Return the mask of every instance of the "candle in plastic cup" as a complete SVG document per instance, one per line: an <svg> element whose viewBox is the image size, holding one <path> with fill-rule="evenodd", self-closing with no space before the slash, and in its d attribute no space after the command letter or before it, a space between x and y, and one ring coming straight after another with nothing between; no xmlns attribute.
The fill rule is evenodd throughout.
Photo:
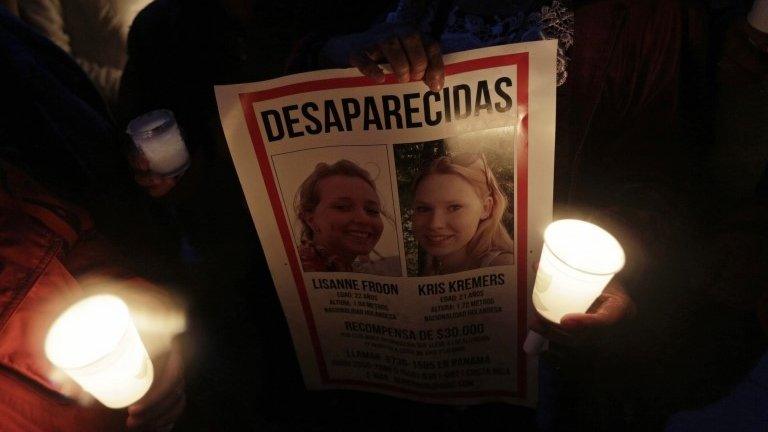
<svg viewBox="0 0 768 432"><path fill-rule="evenodd" d="M183 172L189 165L190 157L182 136L172 112L168 110L155 110L147 113L134 119L129 123L127 131L136 146L149 161L149 168L152 172L166 176L174 176Z"/></svg>
<svg viewBox="0 0 768 432"><path fill-rule="evenodd" d="M578 220L566 219L554 222L547 227L544 234L544 243L533 292L533 303L537 311L545 318L558 324L567 313L584 313L597 298L614 275L625 265L625 254L618 241L609 233L596 225Z"/></svg>
<svg viewBox="0 0 768 432"><path fill-rule="evenodd" d="M62 370L85 390L106 406L112 408L120 408L128 406L140 399L149 389L153 380L153 365L135 327L126 304L116 296L108 295L97 295L85 299L73 305L57 318L49 331L45 341L45 351L49 360Z"/></svg>

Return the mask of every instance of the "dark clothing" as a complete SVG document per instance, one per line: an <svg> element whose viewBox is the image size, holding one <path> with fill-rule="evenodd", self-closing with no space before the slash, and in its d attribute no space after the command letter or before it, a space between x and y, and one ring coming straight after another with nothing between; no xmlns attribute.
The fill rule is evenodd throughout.
<svg viewBox="0 0 768 432"><path fill-rule="evenodd" d="M618 276L638 306L637 320L620 324L613 333L582 349L556 348L550 355L560 369L560 381L555 383L557 406L552 413L554 430L655 430L673 409L656 386L674 376L657 367L673 339L657 339L669 322L665 317L680 300L665 298L676 291L675 266L679 246L685 244L686 225L697 205L690 189L701 151L688 135L689 113L681 103L682 95L693 92L700 83L685 74L684 61L688 60L695 21L682 1L591 1L574 3L575 31L567 82L558 89L557 134L555 156L555 218L574 217L593 221L615 234L626 250L627 267Z"/></svg>
<svg viewBox="0 0 768 432"><path fill-rule="evenodd" d="M685 217L692 164L697 160L699 150L681 134L680 96L684 81L682 66L688 36L685 31L689 26L684 5L676 1L596 1L583 3L575 9L575 43L572 50L569 80L558 94L558 115L555 170L555 218L567 215L575 208L583 210L582 217L595 218L617 236L627 251L627 268L622 272L626 287L635 298L641 298L650 287L644 279L653 266L663 265L668 250L675 242L674 234Z"/></svg>
<svg viewBox="0 0 768 432"><path fill-rule="evenodd" d="M768 429L768 412L765 408L768 404L768 354L764 354L757 365L745 380L738 385L731 394L715 403L707 406L703 410L682 412L671 418L665 430L669 432L686 432L690 431L705 432L728 432L732 431L749 432L760 432Z"/></svg>
<svg viewBox="0 0 768 432"><path fill-rule="evenodd" d="M270 279L260 247L220 125L213 85L265 80L283 75L299 36L311 31L326 32L333 23L352 27L341 20L353 17L368 25L361 5L347 5L342 2L273 2L261 5L254 2L253 22L246 24L228 12L216 1L159 0L152 3L139 14L131 28L128 44L128 62L124 72L120 95L121 123L125 124L131 119L150 110L163 108L173 111L192 154L191 167L181 178L179 183L164 200L171 204L192 245L200 256L199 267L210 269L201 274L216 272L216 285Z"/></svg>
<svg viewBox="0 0 768 432"><path fill-rule="evenodd" d="M198 402L209 422L224 430L240 430L269 426L263 417L278 405L271 393L290 392L301 387L301 378L291 346L291 341L261 248L230 157L218 116L213 85L267 79L281 75L291 44L292 37L288 5L278 6L279 15L261 14L261 25L248 28L231 19L217 1L158 0L152 3L137 16L129 34L128 57L120 92L121 118L122 124L143 113L161 108L173 111L191 153L191 166L168 196L162 199L172 212L192 250L189 270L199 290L191 300L193 325L196 329L199 347L190 381L190 399Z"/></svg>
<svg viewBox="0 0 768 432"><path fill-rule="evenodd" d="M667 351L677 349L677 331L665 334L685 296L680 288L685 273L679 271L685 246L692 233L689 226L701 204L692 188L704 149L703 142L697 141L702 97L706 50L701 47L702 16L687 2L662 0L570 1L574 17L573 45L567 52L567 80L558 87L554 186L555 218L573 217L593 221L615 234L627 253L627 267L617 276L638 305L638 319L631 323L621 323L611 337L601 339L583 349L556 348L544 361L561 371L542 378L542 393L552 395L554 405L546 407L549 417L542 426L556 430L651 430L659 428L680 400L670 400L660 388L675 387L678 371L670 372L658 368L659 364L672 365ZM488 13L487 22L504 21L507 4L498 1L498 12L488 5L477 9ZM452 2L460 8L472 3ZM421 4L425 2L401 2L407 4ZM448 28L455 29L449 18Z"/></svg>
<svg viewBox="0 0 768 432"><path fill-rule="evenodd" d="M757 50L738 26L744 20L746 8L727 15L728 19L713 26L710 35L717 61L713 65L716 86L711 103L711 136L705 159L703 176L697 187L706 200L697 225L690 228L695 232L687 255L683 260L685 273L691 275L688 284L677 290L684 303L686 321L679 320L679 349L676 353L680 364L688 365L679 389L681 408L690 409L699 408L728 394L752 367L768 346L768 339L760 325L760 307L765 308L768 292L768 195L763 187L768 163L768 106L765 102L768 92L768 81L764 73L768 68L768 57ZM719 15L713 15L712 21L724 19Z"/></svg>
<svg viewBox="0 0 768 432"><path fill-rule="evenodd" d="M120 95L122 124L148 111L161 108L173 111L192 155L191 168L182 176L178 185L165 200L173 205L178 218L207 271L203 275L215 272L218 283L226 286L244 279L252 267L251 263L262 259L257 239L221 129L212 85L279 76L283 68L273 66L284 63L283 53L290 51L290 44L286 43L260 54L261 42L258 32L248 32L226 15L217 2L192 2L158 1L151 4L136 17L128 41L129 59L124 72ZM266 271L253 280L269 277Z"/></svg>

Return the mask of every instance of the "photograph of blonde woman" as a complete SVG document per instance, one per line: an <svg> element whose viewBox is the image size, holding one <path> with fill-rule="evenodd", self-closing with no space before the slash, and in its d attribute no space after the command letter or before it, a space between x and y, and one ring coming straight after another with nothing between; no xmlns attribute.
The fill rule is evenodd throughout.
<svg viewBox="0 0 768 432"><path fill-rule="evenodd" d="M308 272L352 272L378 275L401 276L401 268L394 233L394 223L386 208L392 208L391 202L386 205L382 203L381 192L374 176L382 176L389 171L372 162L366 165L374 174L357 163L347 159L317 161L311 170L296 187L292 200L295 215L294 228L298 251L303 271ZM387 184L379 178L379 183ZM390 231L387 239L385 231Z"/></svg>
<svg viewBox="0 0 768 432"><path fill-rule="evenodd" d="M481 268L514 264L514 243L508 232L509 223L503 220L511 217L508 201L484 153L467 152L441 155L438 150L433 157L424 157L423 166L413 179L408 203L400 203L409 206L408 223L403 225L410 228L412 240L417 246L417 266L409 266L409 272L424 276L454 273Z"/></svg>

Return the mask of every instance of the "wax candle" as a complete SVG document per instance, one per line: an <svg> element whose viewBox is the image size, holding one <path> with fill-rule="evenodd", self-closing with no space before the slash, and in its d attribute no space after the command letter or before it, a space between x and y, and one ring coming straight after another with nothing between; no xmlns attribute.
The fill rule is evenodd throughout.
<svg viewBox="0 0 768 432"><path fill-rule="evenodd" d="M111 408L121 408L132 404L141 398L151 386L154 372L152 363L138 333L125 303L118 297L106 294L89 297L73 305L58 317L48 332L45 342L45 351L48 359L104 405Z"/></svg>
<svg viewBox="0 0 768 432"><path fill-rule="evenodd" d="M624 251L616 239L602 228L587 222L570 219L556 221L549 225L544 234L544 243L533 292L533 304L541 315L552 322L559 323L563 316L569 313L584 313L599 295L614 275L623 267L625 259Z"/></svg>
<svg viewBox="0 0 768 432"><path fill-rule="evenodd" d="M625 254L620 244L610 233L592 223L571 219L565 219L554 222L547 227L544 234L544 243L532 295L532 302L539 314L551 322L559 323L566 314L586 312L615 274L623 268L625 261ZM539 354L546 343L546 339L534 331L530 331L524 345L524 351L529 354Z"/></svg>
<svg viewBox="0 0 768 432"><path fill-rule="evenodd" d="M189 154L173 113L168 110L155 110L133 119L129 124L127 130L137 148L142 152L149 162L149 167L152 172L167 176L175 176L184 171L189 166Z"/></svg>

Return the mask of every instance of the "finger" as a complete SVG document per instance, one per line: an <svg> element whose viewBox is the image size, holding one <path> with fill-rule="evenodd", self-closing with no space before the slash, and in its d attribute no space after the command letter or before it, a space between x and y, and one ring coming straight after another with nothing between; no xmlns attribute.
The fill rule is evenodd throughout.
<svg viewBox="0 0 768 432"><path fill-rule="evenodd" d="M597 308L592 313L578 314L569 314L564 317L561 322L562 327L569 331L573 331L590 328L603 328L612 326L621 321L628 315L628 303L619 297L613 296L605 296L601 298L601 302Z"/></svg>
<svg viewBox="0 0 768 432"><path fill-rule="evenodd" d="M134 178L137 183L138 184L145 189L150 196L157 197L163 196L172 190L178 182L178 178L170 177L165 177L149 172L140 172L135 174Z"/></svg>
<svg viewBox="0 0 768 432"><path fill-rule="evenodd" d="M610 307L612 311L623 314L618 319L625 319L634 317L636 313L636 306L632 298L627 292L619 279L614 278L608 285L600 297L603 301L598 303L595 310L603 310Z"/></svg>
<svg viewBox="0 0 768 432"><path fill-rule="evenodd" d="M151 197L158 198L164 196L170 192L174 188L177 183L177 179L172 179L164 178L160 183L152 187L147 188L147 192Z"/></svg>
<svg viewBox="0 0 768 432"><path fill-rule="evenodd" d="M416 31L405 35L400 38L400 41L410 66L410 81L419 81L423 79L428 63L427 55L425 51L423 42L420 36Z"/></svg>
<svg viewBox="0 0 768 432"><path fill-rule="evenodd" d="M385 58L386 58L399 82L404 83L410 81L410 70L411 66L407 56L403 49L399 39L395 37L392 37L380 43L380 46Z"/></svg>
<svg viewBox="0 0 768 432"><path fill-rule="evenodd" d="M363 54L371 60L377 63L382 62L386 60L380 46L379 45L375 45L368 48L363 51Z"/></svg>
<svg viewBox="0 0 768 432"><path fill-rule="evenodd" d="M134 151L129 154L128 159L129 163L134 170L141 171L149 171L149 162L145 156L139 151Z"/></svg>
<svg viewBox="0 0 768 432"><path fill-rule="evenodd" d="M349 59L350 66L357 68L362 74L371 78L378 83L383 83L385 80L385 76L382 70L371 57L370 53L362 52L360 53L352 54Z"/></svg>
<svg viewBox="0 0 768 432"><path fill-rule="evenodd" d="M439 43L433 40L426 45L426 54L428 63L424 78L426 85L433 91L440 91L444 85L445 73L443 60Z"/></svg>
<svg viewBox="0 0 768 432"><path fill-rule="evenodd" d="M607 322L605 317L597 314L569 314L563 318L561 325L566 329L575 332L582 332L586 329L592 329L605 327L609 325Z"/></svg>
<svg viewBox="0 0 768 432"><path fill-rule="evenodd" d="M158 371L153 386L147 394L140 400L129 408L129 414L140 413L148 409L152 406L158 404L170 395L178 395L180 387L182 390L184 384L183 373L183 364L179 350L175 346L169 351L164 363L162 360L158 362L161 366Z"/></svg>
<svg viewBox="0 0 768 432"><path fill-rule="evenodd" d="M153 187L162 184L164 179L163 177L153 173L149 172L137 172L134 176L135 180L140 186L145 187Z"/></svg>
<svg viewBox="0 0 768 432"><path fill-rule="evenodd" d="M182 397L178 400L176 404L168 409L163 416L157 418L153 423L154 429L159 430L165 429L169 429L168 426L172 426L182 414L186 407L186 395L182 395Z"/></svg>
<svg viewBox="0 0 768 432"><path fill-rule="evenodd" d="M178 403L178 401L185 397L185 381L180 378L177 382L173 383L171 387L162 389L156 388L152 390L142 399L137 403L128 407L128 413L131 418L144 420L156 418L169 410Z"/></svg>
<svg viewBox="0 0 768 432"><path fill-rule="evenodd" d="M139 171L143 171L143 170L140 166L138 159L137 153L136 152L133 152L129 153L127 158L129 164L133 170Z"/></svg>

